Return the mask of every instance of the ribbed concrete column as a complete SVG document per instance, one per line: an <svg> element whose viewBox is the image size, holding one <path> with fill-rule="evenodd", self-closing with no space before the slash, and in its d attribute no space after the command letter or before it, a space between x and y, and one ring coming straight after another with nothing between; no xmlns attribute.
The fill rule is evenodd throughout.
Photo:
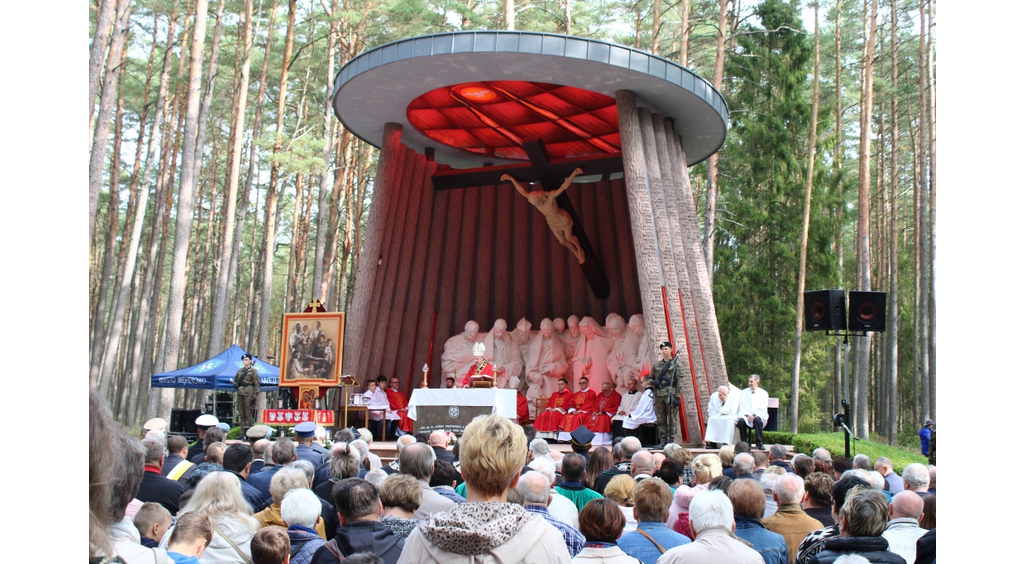
<svg viewBox="0 0 1024 564"><path fill-rule="evenodd" d="M402 125L388 122L385 126L374 186L374 192L365 233L360 263L357 270L352 305L346 316L346 329L343 366L344 373L352 373L356 371L367 348L364 342L366 322L377 275L381 265L375 257L380 256L387 222L388 209L399 189L398 185L404 151L401 141Z"/></svg>
<svg viewBox="0 0 1024 564"><path fill-rule="evenodd" d="M670 316L665 307L663 296L665 284L661 267L652 204L648 186L650 181L645 161L643 137L641 130L635 94L628 90L618 90L616 96L626 189L630 215L630 223L633 236L637 270L649 349L653 353L659 350L659 343L669 337L668 323ZM652 356L651 361L655 362L656 358ZM676 441L678 436L670 439Z"/></svg>
<svg viewBox="0 0 1024 564"><path fill-rule="evenodd" d="M692 375L693 395L686 398L690 403L685 406L686 412L696 414L700 429L704 429L705 423L704 407L709 399L707 377L703 357L698 341L696 318L692 303L692 292L685 260L685 249L677 198L680 182L677 168L673 162L668 139L665 133L665 119L659 115L652 115L652 122L659 163L663 163L663 197L667 213L673 252L672 256L676 270L678 281L678 291L672 298L678 305L683 314L681 346L685 346L689 361L689 368Z"/></svg>
<svg viewBox="0 0 1024 564"><path fill-rule="evenodd" d="M712 390L728 382L728 375L726 369L715 308L711 296L710 278L708 273L698 231L698 222L684 150L680 138L672 129L670 124L666 121L666 133L673 146L673 159L681 182L677 200L684 242L686 250L685 256L693 297L694 308L697 315L698 343L701 348Z"/></svg>

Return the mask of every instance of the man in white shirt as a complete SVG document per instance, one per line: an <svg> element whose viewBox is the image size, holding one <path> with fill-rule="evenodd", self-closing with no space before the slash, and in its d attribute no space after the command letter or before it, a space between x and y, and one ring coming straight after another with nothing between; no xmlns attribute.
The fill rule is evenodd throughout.
<svg viewBox="0 0 1024 564"><path fill-rule="evenodd" d="M642 395L634 408L625 417L622 423L624 431L633 436L638 435L635 431L641 424L656 422L656 416L654 406L655 399L653 390L650 386L651 382L651 378L649 374L641 379Z"/></svg>
<svg viewBox="0 0 1024 564"><path fill-rule="evenodd" d="M718 444L735 444L735 423L738 413L741 391L731 384L720 386L717 393L712 395L709 401L707 426L704 439L709 448L718 448Z"/></svg>
<svg viewBox="0 0 1024 564"><path fill-rule="evenodd" d="M756 449L764 450L762 433L763 427L768 419L768 393L759 387L760 381L760 375L752 374L748 380L749 387L741 392L738 411L735 424L741 435L741 439L749 443L754 444L749 438L751 428L756 429Z"/></svg>

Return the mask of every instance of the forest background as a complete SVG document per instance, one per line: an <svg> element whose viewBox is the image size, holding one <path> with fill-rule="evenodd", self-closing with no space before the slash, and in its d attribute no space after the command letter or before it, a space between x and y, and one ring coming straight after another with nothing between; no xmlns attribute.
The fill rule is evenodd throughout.
<svg viewBox="0 0 1024 564"><path fill-rule="evenodd" d="M713 81L728 99L733 127L718 157L691 169L729 372L738 386L754 371L783 407L780 429L825 430L841 396L851 399L858 434L906 444L936 404L936 165L939 116L935 93L937 33L935 5L921 0L835 0L815 6L777 0L752 1L424 2L413 0L213 0L100 0L89 4L89 382L107 397L117 420L136 426L153 412L202 403L199 392L148 393L149 374L195 363L233 343L266 357L278 348L281 312L300 310L318 292L330 310L345 310L351 295L365 217L371 202L376 150L346 133L328 108L329 85L344 62L366 49L403 37L464 29L515 29L565 33L623 43L675 60ZM888 331L854 342L849 352L834 337L800 332L800 285L806 287L890 291Z"/></svg>

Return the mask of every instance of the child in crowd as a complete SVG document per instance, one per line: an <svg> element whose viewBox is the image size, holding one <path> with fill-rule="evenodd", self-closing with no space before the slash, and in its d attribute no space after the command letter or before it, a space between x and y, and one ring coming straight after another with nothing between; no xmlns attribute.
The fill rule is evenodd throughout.
<svg viewBox="0 0 1024 564"><path fill-rule="evenodd" d="M284 528L274 526L268 526L257 531L250 543L253 564L288 564L290 560L290 539Z"/></svg>
<svg viewBox="0 0 1024 564"><path fill-rule="evenodd" d="M149 548L156 548L172 524L172 518L168 510L158 503L154 502L147 502L140 507L134 518L133 522L140 534L142 545Z"/></svg>
<svg viewBox="0 0 1024 564"><path fill-rule="evenodd" d="M199 559L203 554L213 538L213 525L209 518L204 514L198 512L190 511L178 517L167 546L168 557L177 564L199 564Z"/></svg>

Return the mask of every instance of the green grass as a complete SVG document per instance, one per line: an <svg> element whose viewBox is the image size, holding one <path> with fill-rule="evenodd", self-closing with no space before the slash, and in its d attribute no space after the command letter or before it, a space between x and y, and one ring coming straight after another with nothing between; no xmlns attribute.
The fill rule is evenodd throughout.
<svg viewBox="0 0 1024 564"><path fill-rule="evenodd" d="M845 456L844 436L843 432L806 434L798 434L764 431L764 441L766 445L776 443L793 445L796 452L800 452L810 455L815 448L822 447L827 448L833 457ZM851 458L857 454L865 454L871 458L872 462L881 456L888 457L893 463L894 471L901 474L905 466L915 462L927 465L928 459L919 453L899 446L895 447L868 440L855 441L851 439Z"/></svg>

